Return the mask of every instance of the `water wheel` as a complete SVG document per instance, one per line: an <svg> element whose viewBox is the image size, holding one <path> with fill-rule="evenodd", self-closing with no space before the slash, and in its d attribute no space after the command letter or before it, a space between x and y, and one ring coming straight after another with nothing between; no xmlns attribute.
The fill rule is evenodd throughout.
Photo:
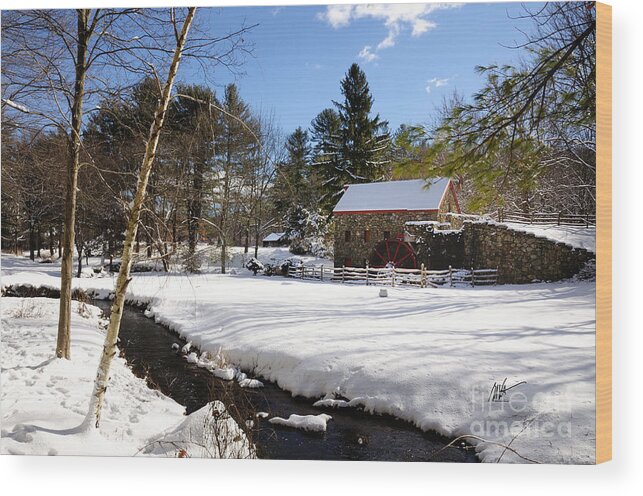
<svg viewBox="0 0 643 496"><path fill-rule="evenodd" d="M415 253L412 246L408 242L397 240L386 240L377 244L372 253L369 259L369 266L379 268L392 264L397 268L404 268L413 269L417 268L417 261Z"/></svg>

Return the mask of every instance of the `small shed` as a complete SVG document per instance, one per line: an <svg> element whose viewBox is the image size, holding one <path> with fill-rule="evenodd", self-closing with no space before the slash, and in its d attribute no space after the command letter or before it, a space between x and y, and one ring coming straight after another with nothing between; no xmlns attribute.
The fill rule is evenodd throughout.
<svg viewBox="0 0 643 496"><path fill-rule="evenodd" d="M287 238L285 232L274 232L267 235L262 241L262 247L281 247L288 246L289 243Z"/></svg>

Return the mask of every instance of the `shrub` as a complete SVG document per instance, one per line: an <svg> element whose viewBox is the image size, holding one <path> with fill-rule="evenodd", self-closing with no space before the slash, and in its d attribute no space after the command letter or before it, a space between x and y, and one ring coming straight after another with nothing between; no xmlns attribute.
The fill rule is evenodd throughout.
<svg viewBox="0 0 643 496"><path fill-rule="evenodd" d="M258 272L262 271L264 270L264 266L260 261L253 257L246 263L245 267L252 272L256 276Z"/></svg>

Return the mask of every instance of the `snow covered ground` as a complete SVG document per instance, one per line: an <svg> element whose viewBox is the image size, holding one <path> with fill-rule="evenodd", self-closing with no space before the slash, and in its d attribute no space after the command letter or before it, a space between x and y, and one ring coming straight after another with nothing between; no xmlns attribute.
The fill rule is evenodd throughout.
<svg viewBox="0 0 643 496"><path fill-rule="evenodd" d="M407 420L426 430L433 429L448 436L471 435L482 461L525 461L502 445L510 444L521 455L536 461L554 463L591 463L594 459L595 431L595 284L591 282L568 282L482 288L388 288L389 298L378 298L379 288L293 280L277 277L252 276L247 271L234 275L135 274L128 290L128 299L149 304L149 315L173 328L204 351L217 352L221 346L229 362L274 382L293 393L315 399L335 394L372 412L385 413ZM20 283L58 287L55 270L3 256L3 285ZM75 279L75 285L106 295L112 288L112 278ZM503 401L488 401L493 386L506 380L506 386L527 381L501 395Z"/></svg>
<svg viewBox="0 0 643 496"><path fill-rule="evenodd" d="M582 226L564 226L550 225L524 224L505 222L506 225L515 230L527 232L559 242L566 243L577 248L584 248L595 253L596 251L596 228L593 226L588 227Z"/></svg>
<svg viewBox="0 0 643 496"><path fill-rule="evenodd" d="M2 381L0 397L2 437L0 443L0 451L5 454L134 456L140 453L161 456L175 456L183 448L188 456L219 456L213 449L205 450L203 425L207 410L196 412L188 417L183 416L185 409L174 401L147 387L145 381L134 376L122 358L115 357L105 402L100 430L83 431L78 428L85 417L104 337L98 308L73 302L71 361L53 359L57 328L58 300L42 298L2 298L2 327L0 352ZM249 453L246 442L218 443L228 448L222 455L248 457ZM225 426L218 435L230 434L230 439L237 437L239 428L233 420L227 417L219 422Z"/></svg>

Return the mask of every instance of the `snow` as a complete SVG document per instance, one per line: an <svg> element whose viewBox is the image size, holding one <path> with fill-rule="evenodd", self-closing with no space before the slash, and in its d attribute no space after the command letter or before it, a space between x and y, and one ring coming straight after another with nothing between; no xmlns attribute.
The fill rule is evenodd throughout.
<svg viewBox="0 0 643 496"><path fill-rule="evenodd" d="M231 368L213 368L212 371L213 375L218 378L225 380L233 380L235 375L235 370Z"/></svg>
<svg viewBox="0 0 643 496"><path fill-rule="evenodd" d="M585 227L584 225L580 226L568 226L548 225L528 224L504 222L504 224L513 230L531 233L558 242L562 242L576 248L583 248L595 253L596 251L596 230L595 226Z"/></svg>
<svg viewBox="0 0 643 496"><path fill-rule="evenodd" d="M414 226L450 226L450 223L445 223L437 221L426 220L424 221L409 221L405 222L405 225Z"/></svg>
<svg viewBox="0 0 643 496"><path fill-rule="evenodd" d="M437 178L427 181L422 179L358 184L349 185L334 209L333 213L343 213L369 211L407 210L431 210L438 209L450 182L449 178Z"/></svg>
<svg viewBox="0 0 643 496"><path fill-rule="evenodd" d="M340 400L329 398L324 398L313 403L313 407L328 408L341 408L350 407L349 403L345 400Z"/></svg>
<svg viewBox="0 0 643 496"><path fill-rule="evenodd" d="M218 403L184 418L184 407L146 385L145 380L135 377L122 358L114 357L99 430L94 429L84 430L80 427L85 417L104 338L103 330L105 322L98 307L73 302L71 361L53 358L57 328L58 300L43 298L2 298L2 345L0 352L2 367L2 389L0 396L2 411L2 432L0 452L4 454L126 456L144 454L175 457L179 449L185 449L189 456L246 458L254 456L246 437ZM204 427L205 414L213 408L221 410L215 432L220 437L217 443L209 443Z"/></svg>
<svg viewBox="0 0 643 496"><path fill-rule="evenodd" d="M8 106L17 110L24 113L30 113L29 109L25 106L9 99L2 99L3 103L4 103Z"/></svg>
<svg viewBox="0 0 643 496"><path fill-rule="evenodd" d="M154 438L142 450L143 454L173 457L179 453L183 457L212 458L255 458L256 454L247 442L242 442L247 438L243 431L227 412L224 405L219 401L214 401L194 412L179 424Z"/></svg>
<svg viewBox="0 0 643 496"><path fill-rule="evenodd" d="M264 238L263 239L264 242L273 242L280 241L283 237L285 234L285 232L276 232L268 235Z"/></svg>
<svg viewBox="0 0 643 496"><path fill-rule="evenodd" d="M303 415L291 414L287 420L281 417L274 417L268 420L271 424L287 426L292 428L315 432L326 432L328 421L333 418L329 415L325 414L313 415Z"/></svg>
<svg viewBox="0 0 643 496"><path fill-rule="evenodd" d="M71 361L53 358L57 328L58 300L41 298L2 298L2 345L0 352L2 367L2 390L0 396L2 411L2 427L1 452L5 454L110 455L134 455L150 436L180 420L185 409L170 399L148 388L144 380L136 378L127 367L123 358L114 357L109 388L106 396L100 429L83 432L78 428L85 417L104 338L100 325L100 312L98 308L73 302Z"/></svg>
<svg viewBox="0 0 643 496"><path fill-rule="evenodd" d="M246 275L201 274L189 277L181 274L135 273L128 289L128 301L147 304L157 321L174 329L201 350L215 354L223 348L227 363L278 384L282 388L315 401L340 391L342 399L369 412L394 415L426 430L434 430L447 436L475 435L487 441L471 439L482 461L495 462L505 450L498 444L509 444L522 455L546 463L593 463L595 452L595 282L579 281L469 288L388 288L389 298L378 298L378 288L272 277L254 277L246 271ZM58 278L11 257L3 257L3 285L23 282L58 287ZM526 383L509 391L502 402L487 401L492 385L507 378L507 384ZM109 295L110 279L75 279L73 285ZM502 455L502 462L524 461L509 451Z"/></svg>
<svg viewBox="0 0 643 496"><path fill-rule="evenodd" d="M245 378L239 382L240 387L245 388L254 389L258 388L262 388L264 385L260 380L254 379Z"/></svg>

